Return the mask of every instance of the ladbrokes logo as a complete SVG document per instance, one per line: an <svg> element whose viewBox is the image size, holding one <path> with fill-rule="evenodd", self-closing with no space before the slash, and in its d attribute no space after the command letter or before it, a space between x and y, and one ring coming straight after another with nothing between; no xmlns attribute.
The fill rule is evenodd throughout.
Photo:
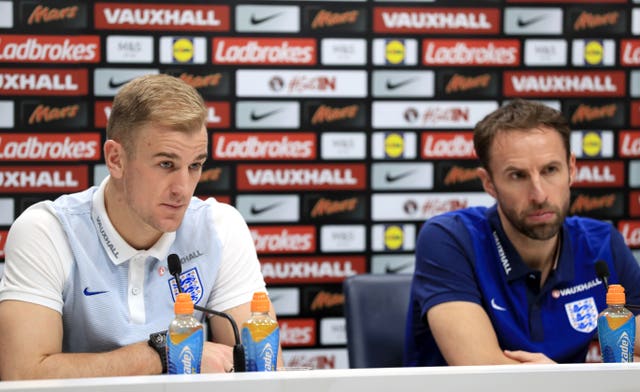
<svg viewBox="0 0 640 392"><path fill-rule="evenodd" d="M640 131L630 131L621 131L619 134L619 154L620 158L636 158L640 157Z"/></svg>
<svg viewBox="0 0 640 392"><path fill-rule="evenodd" d="M498 39L486 40L471 40L443 39L425 39L423 42L423 64L432 66L449 65L457 65L472 66L476 65L489 66L516 66L520 64L520 40L502 40Z"/></svg>
<svg viewBox="0 0 640 392"><path fill-rule="evenodd" d="M250 228L256 249L259 254L280 253L313 253L316 249L316 231L315 226L256 226Z"/></svg>
<svg viewBox="0 0 640 392"><path fill-rule="evenodd" d="M620 187L624 185L624 163L620 161L577 161L576 176L573 185L575 187Z"/></svg>
<svg viewBox="0 0 640 392"><path fill-rule="evenodd" d="M503 83L504 94L508 96L543 97L568 97L588 95L590 96L605 97L624 96L626 91L626 77L624 71L577 71L573 72L569 71L505 71Z"/></svg>
<svg viewBox="0 0 640 392"><path fill-rule="evenodd" d="M618 222L618 230L622 235L627 245L632 248L640 248L640 221L634 220L627 220Z"/></svg>
<svg viewBox="0 0 640 392"><path fill-rule="evenodd" d="M316 40L303 38L239 38L223 37L213 39L213 62L217 64L240 64L263 65L315 65L317 62L316 47Z"/></svg>
<svg viewBox="0 0 640 392"><path fill-rule="evenodd" d="M374 32L411 33L431 33L454 34L460 33L469 34L499 34L500 20L500 10L490 8L462 8L456 9L432 8L374 7Z"/></svg>
<svg viewBox="0 0 640 392"><path fill-rule="evenodd" d="M182 31L186 29L190 31L228 31L230 26L229 11L229 6L223 6L163 4L137 4L115 3L96 3L94 9L95 28L100 29L131 30L141 30Z"/></svg>
<svg viewBox="0 0 640 392"><path fill-rule="evenodd" d="M237 190L296 190L319 189L346 190L360 190L365 189L367 183L366 178L366 169L364 164L355 164L351 165L343 164L330 165L326 164L276 164L272 165L267 164L263 165L238 165L237 171L238 175Z"/></svg>
<svg viewBox="0 0 640 392"><path fill-rule="evenodd" d="M571 125L583 128L592 127L620 127L624 126L626 116L625 113L625 104L616 102L612 102L597 104L586 104L581 102L567 101L563 107L566 117L569 118Z"/></svg>
<svg viewBox="0 0 640 392"><path fill-rule="evenodd" d="M0 95L54 95L58 96L81 95L87 95L88 73L87 69L0 69Z"/></svg>
<svg viewBox="0 0 640 392"><path fill-rule="evenodd" d="M620 51L620 64L623 66L640 66L640 40L636 39L632 40L627 39L620 41L621 50Z"/></svg>
<svg viewBox="0 0 640 392"><path fill-rule="evenodd" d="M476 156L473 144L473 132L424 132L422 135L422 158L429 159L474 159L478 156Z"/></svg>
<svg viewBox="0 0 640 392"><path fill-rule="evenodd" d="M101 158L100 139L100 133L46 134L10 134L0 134L0 161L32 161L55 160L63 161L88 160L98 160Z"/></svg>
<svg viewBox="0 0 640 392"><path fill-rule="evenodd" d="M88 184L88 167L84 165L82 166L62 166L58 167L42 166L8 166L0 167L0 192L7 193L11 193L50 192L54 193L73 192L87 188Z"/></svg>
<svg viewBox="0 0 640 392"><path fill-rule="evenodd" d="M61 100L51 101L39 99L38 101L33 100L23 101L21 107L21 123L30 129L60 128L86 128L88 125L88 104L84 101L79 101L69 102L65 104L59 102Z"/></svg>
<svg viewBox="0 0 640 392"><path fill-rule="evenodd" d="M283 347L300 346L314 346L316 343L316 325L314 319L284 319L279 320L280 334L280 341Z"/></svg>
<svg viewBox="0 0 640 392"><path fill-rule="evenodd" d="M100 36L56 36L34 35L0 35L0 62L22 62L31 63L35 62L56 63L96 63L100 61Z"/></svg>
<svg viewBox="0 0 640 392"><path fill-rule="evenodd" d="M366 13L364 9L355 9L351 8L343 9L333 9L331 10L324 8L312 9L310 12L310 18L309 26L310 30L322 32L366 32Z"/></svg>
<svg viewBox="0 0 640 392"><path fill-rule="evenodd" d="M229 133L215 133L213 139L213 158L219 160L262 160L285 159L293 160L316 159L316 133L241 133L231 132Z"/></svg>
<svg viewBox="0 0 640 392"><path fill-rule="evenodd" d="M317 256L315 257L299 257L294 258L290 257L282 258L261 258L262 273L267 284L287 284L310 283L339 283L349 276L365 272L366 268L365 263L365 257L361 256L341 256L327 257Z"/></svg>
<svg viewBox="0 0 640 392"><path fill-rule="evenodd" d="M359 103L338 105L315 102L309 102L305 107L305 124L309 126L329 129L350 127L351 128L361 127L365 125L365 118L366 110L364 105Z"/></svg>

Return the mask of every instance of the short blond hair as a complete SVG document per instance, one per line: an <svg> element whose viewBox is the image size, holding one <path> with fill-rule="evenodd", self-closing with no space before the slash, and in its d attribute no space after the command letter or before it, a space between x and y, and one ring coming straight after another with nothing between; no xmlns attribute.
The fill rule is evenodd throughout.
<svg viewBox="0 0 640 392"><path fill-rule="evenodd" d="M183 132L192 132L199 131L206 122L207 110L203 99L196 89L180 79L166 74L156 74L152 75L146 75L133 79L121 88L114 98L106 130L107 139L112 139L122 144L129 155L135 150L136 131L150 124Z"/></svg>

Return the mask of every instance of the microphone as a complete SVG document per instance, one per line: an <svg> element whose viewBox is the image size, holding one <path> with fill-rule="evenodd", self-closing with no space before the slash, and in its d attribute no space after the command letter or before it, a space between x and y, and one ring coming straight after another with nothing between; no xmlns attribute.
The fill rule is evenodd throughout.
<svg viewBox="0 0 640 392"><path fill-rule="evenodd" d="M234 372L245 372L246 370L244 347L241 342L240 336L236 322L231 316L226 313L217 311L199 306L194 304L194 309L206 313L227 319L233 328L235 343L233 350L233 360ZM177 288L180 293L183 292L180 276L182 269L180 260L177 254L170 254L168 257L168 265L170 274L176 279Z"/></svg>
<svg viewBox="0 0 640 392"><path fill-rule="evenodd" d="M596 275L604 284L606 290L608 290L608 279L610 275L607 263L603 260L600 260L596 261L595 266Z"/></svg>
<svg viewBox="0 0 640 392"><path fill-rule="evenodd" d="M597 278L601 280L605 286L605 288L607 291L609 286L608 281L610 274L607 263L603 260L598 260L595 264L595 269ZM624 306L631 310L640 310L640 305L626 304Z"/></svg>

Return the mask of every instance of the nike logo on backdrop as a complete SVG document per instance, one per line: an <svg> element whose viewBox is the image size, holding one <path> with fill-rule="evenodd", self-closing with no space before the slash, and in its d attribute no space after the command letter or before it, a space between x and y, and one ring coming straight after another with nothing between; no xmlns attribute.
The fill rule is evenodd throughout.
<svg viewBox="0 0 640 392"><path fill-rule="evenodd" d="M256 113L252 111L250 115L251 120L254 121L259 121L263 119L271 116L283 110L279 108L271 111L260 114L256 114Z"/></svg>
<svg viewBox="0 0 640 392"><path fill-rule="evenodd" d="M538 22L546 18L546 15L538 15L540 16L533 17L529 19L523 19L520 17L518 18L517 23L518 27L526 27L530 25Z"/></svg>
<svg viewBox="0 0 640 392"><path fill-rule="evenodd" d="M251 206L250 210L252 215L258 215L268 211L277 207L281 204L281 202L278 202L262 207L259 208L254 205Z"/></svg>
<svg viewBox="0 0 640 392"><path fill-rule="evenodd" d="M393 90L404 86L408 84L412 83L417 79L415 78L411 78L395 83L387 79L386 86L388 90Z"/></svg>
<svg viewBox="0 0 640 392"><path fill-rule="evenodd" d="M415 170L411 170L406 172L394 175L390 173L387 173L385 177L386 181L391 183L402 179L411 175L415 172Z"/></svg>
<svg viewBox="0 0 640 392"><path fill-rule="evenodd" d="M393 267L389 265L386 265L385 270L387 274L395 274L405 269L412 267L414 263L413 262L409 262L409 263L402 264L398 266Z"/></svg>
<svg viewBox="0 0 640 392"><path fill-rule="evenodd" d="M129 79L122 81L117 82L112 79L114 78L111 78L108 83L108 87L111 88L118 88L122 86L130 81L130 79Z"/></svg>
<svg viewBox="0 0 640 392"><path fill-rule="evenodd" d="M256 25L261 24L277 17L283 13L281 12L260 18L259 18L254 15L252 15L250 20L251 24Z"/></svg>
<svg viewBox="0 0 640 392"><path fill-rule="evenodd" d="M91 291L90 292L89 287L85 287L83 291L83 294L86 296L90 296L106 293L109 291Z"/></svg>

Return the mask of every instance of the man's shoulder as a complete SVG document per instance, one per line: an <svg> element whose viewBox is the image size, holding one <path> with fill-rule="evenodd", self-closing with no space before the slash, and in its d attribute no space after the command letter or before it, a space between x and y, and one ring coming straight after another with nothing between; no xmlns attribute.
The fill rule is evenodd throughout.
<svg viewBox="0 0 640 392"><path fill-rule="evenodd" d="M478 207L469 207L451 211L435 216L427 220L426 223L447 224L465 224L465 222L478 223L484 222L488 220L488 207L476 206Z"/></svg>
<svg viewBox="0 0 640 392"><path fill-rule="evenodd" d="M565 226L569 231L571 233L596 234L611 231L613 227L611 223L607 221L599 220L594 218L578 216L573 216L565 218Z"/></svg>

